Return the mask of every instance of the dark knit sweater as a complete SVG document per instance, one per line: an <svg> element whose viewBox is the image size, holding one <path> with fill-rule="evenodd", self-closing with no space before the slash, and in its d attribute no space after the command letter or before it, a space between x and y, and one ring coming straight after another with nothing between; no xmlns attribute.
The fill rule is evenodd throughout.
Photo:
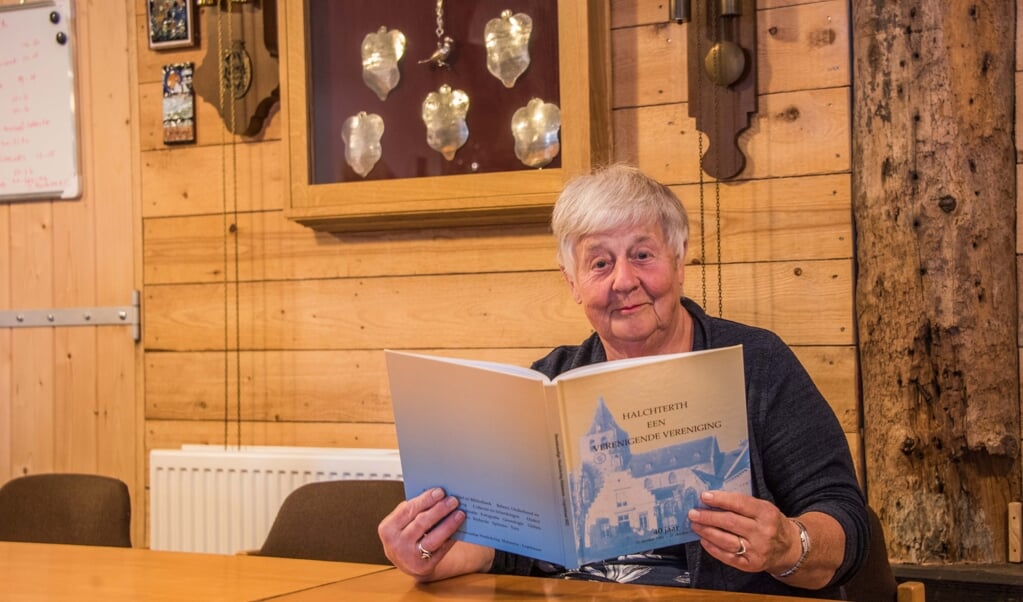
<svg viewBox="0 0 1023 602"><path fill-rule="evenodd" d="M787 585L765 573L747 573L723 564L704 552L698 541L663 551L685 558L691 586L698 588L789 595L841 598L840 587L865 559L868 540L868 528L864 497L858 485L845 435L834 413L788 346L772 332L707 315L695 302L684 298L681 303L694 319L694 351L743 344L753 495L777 506L784 515L794 517L810 511L820 511L834 517L845 531L845 557L829 587L811 592ZM606 353L596 333L578 346L560 346L532 366L552 378L575 367L606 361ZM491 572L558 577L560 567L497 550Z"/></svg>

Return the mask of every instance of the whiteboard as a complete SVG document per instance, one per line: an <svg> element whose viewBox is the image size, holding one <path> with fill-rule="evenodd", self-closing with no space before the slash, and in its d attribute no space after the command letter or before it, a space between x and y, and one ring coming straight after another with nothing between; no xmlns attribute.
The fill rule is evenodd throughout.
<svg viewBox="0 0 1023 602"><path fill-rule="evenodd" d="M82 196L78 162L72 0L43 0L0 6L0 202L39 199L71 199Z"/></svg>

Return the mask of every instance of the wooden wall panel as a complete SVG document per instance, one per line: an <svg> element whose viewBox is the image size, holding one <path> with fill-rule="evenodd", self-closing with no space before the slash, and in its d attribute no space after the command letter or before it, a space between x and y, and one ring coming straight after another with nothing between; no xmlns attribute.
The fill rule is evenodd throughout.
<svg viewBox="0 0 1023 602"><path fill-rule="evenodd" d="M224 212L243 211L280 209L285 188L283 181L284 159L281 155L283 147L280 140L222 146L185 146L178 148L142 152L142 209L144 218L157 216L199 214L220 214Z"/></svg>
<svg viewBox="0 0 1023 602"><path fill-rule="evenodd" d="M97 353L97 328L63 328L54 331L55 343L54 371L55 465L64 470L79 472L94 472L98 466L99 438L105 434L98 424L98 410L97 381L100 372L98 364L101 360Z"/></svg>
<svg viewBox="0 0 1023 602"><path fill-rule="evenodd" d="M67 470L79 472L91 472L96 470L99 432L96 421L96 381L97 377L96 328L65 328L53 330L54 352L51 364L53 371L53 433L54 462L50 470ZM45 303L26 307L97 307L97 243L99 239L96 220L96 182L84 177L82 199L64 204L53 210L52 264L48 266L54 286L52 297ZM79 58L76 77L79 92L84 98L95 95L94 69L103 64L93 60L105 58L91 44L85 43L76 48ZM83 174L95 173L97 161L101 160L93 146L98 140L92 128L83 128L79 135L80 169ZM77 28L82 41L89 39L91 20L87 14L81 16ZM123 54L125 49L117 47L116 42L113 47ZM110 95L111 103L118 96Z"/></svg>
<svg viewBox="0 0 1023 602"><path fill-rule="evenodd" d="M703 186L704 217L700 215L700 187L697 183L672 187L689 211L691 233L688 259L689 263L700 263L702 251L706 251L706 263L766 262L796 259L828 259L849 258L852 253L853 238L850 220L851 204L849 174L725 182L718 185L712 182ZM721 258L716 257L719 226L721 235ZM720 199L720 223L715 209ZM704 242L701 249L701 221Z"/></svg>
<svg viewBox="0 0 1023 602"><path fill-rule="evenodd" d="M213 352L148 353L146 361L146 415L149 420L169 420L234 421L239 415L246 421L269 422L293 422L388 423L393 421L386 376L384 353L380 350L296 351L269 351ZM855 350L847 346L794 347L795 352L835 411L847 432L855 432L858 418L855 391ZM502 349L427 349L418 351L439 355L494 361L527 366L547 353L549 347ZM237 358L241 360L242 393L236 398L234 368ZM228 366L230 390L225 392L225 362Z"/></svg>
<svg viewBox="0 0 1023 602"><path fill-rule="evenodd" d="M150 353L147 357L146 413L150 419L171 420L223 420L225 415L232 417L237 413L234 394L225 400L224 374L226 362L230 367L232 394L234 385L233 371L237 358L241 359L241 412L246 420L278 422L310 421L335 422L392 422L393 418L390 404L383 350L244 351L239 354L218 352ZM526 366L546 353L548 348L527 348L495 349L432 349L419 351L431 354L502 362Z"/></svg>
<svg viewBox="0 0 1023 602"><path fill-rule="evenodd" d="M241 349L355 349L447 347L548 347L581 340L590 330L582 314L571 299L559 271L499 274L429 276L243 283L238 286L242 328L239 335ZM792 344L852 344L851 262L845 259L820 261L734 264L723 267L727 317L772 329ZM234 285L227 287L230 294L225 308L223 283L146 287L144 345L152 351L224 349L225 315L228 323L228 348L234 348ZM687 268L687 294L700 301L703 276L698 265ZM716 269L707 270L708 297L716 299Z"/></svg>
<svg viewBox="0 0 1023 602"><path fill-rule="evenodd" d="M461 232L453 230L341 236L317 232L285 219L280 212L253 212L231 216L239 240L238 277L241 281L319 278L549 270L555 267L554 244L547 227L493 228ZM773 261L794 258L838 258L851 256L852 241L848 174L828 176L756 180L705 187L705 201L710 207L705 226L707 261L716 262L717 223L713 209L716 196L720 196L723 258L724 262ZM146 284L224 282L225 250L230 280L234 280L234 241L223 234L231 226L221 214L150 219L145 221L144 271ZM699 187L694 184L674 187L690 210L691 239L688 262L700 261ZM347 260L322 261L325 254Z"/></svg>
<svg viewBox="0 0 1023 602"><path fill-rule="evenodd" d="M12 398L13 388L13 364L12 333L11 329L0 329L0 482L5 482L12 477L12 445L11 436L5 436L12 432L13 402ZM0 308L10 309L12 300L11 288L12 281L11 266L12 250L9 244L0 243ZM10 216L10 204L0 204L0 241L11 241Z"/></svg>
<svg viewBox="0 0 1023 602"><path fill-rule="evenodd" d="M543 346L582 339L590 331L584 318L570 298L559 272L550 271L503 274L453 275L245 283L240 284L241 349L356 349L444 347ZM146 348L170 350L198 350L223 348L223 284L146 287ZM233 285L227 313L234 315ZM229 330L233 345L233 324Z"/></svg>
<svg viewBox="0 0 1023 602"><path fill-rule="evenodd" d="M611 47L614 69L614 84L612 88L612 105L617 108L651 104L666 104L686 101L688 85L685 26L669 22L612 30Z"/></svg>
<svg viewBox="0 0 1023 602"><path fill-rule="evenodd" d="M772 330L791 345L854 345L852 292L853 282L852 260L844 259L724 265L722 271L724 278L725 316L738 321ZM698 297L691 283L687 288L688 294ZM714 313L714 302L708 302L711 312ZM715 285L708 284L708 289L714 291ZM691 277L688 282L696 283Z"/></svg>
<svg viewBox="0 0 1023 602"><path fill-rule="evenodd" d="M758 89L760 93L789 91L850 85L851 78L848 0L830 0L819 3L780 5L769 10L758 10L757 23L758 49ZM760 0L757 7L766 8L766 3Z"/></svg>
<svg viewBox="0 0 1023 602"><path fill-rule="evenodd" d="M613 0L611 4L611 29L639 25L662 23L668 21L669 15L669 3L665 1L629 0ZM767 9L774 9L816 4L822 0L757 0L758 15L763 15Z"/></svg>
<svg viewBox="0 0 1023 602"><path fill-rule="evenodd" d="M803 7L797 6L758 11L757 87L759 94L844 86L850 83L848 6L846 0L832 0ZM688 100L688 54L686 40L689 25L667 21L666 9L660 22L616 28L612 32L612 47L614 66L613 106L617 108L684 102Z"/></svg>
<svg viewBox="0 0 1023 602"><path fill-rule="evenodd" d="M12 416L10 437L12 448L12 472L16 475L41 472L51 472L56 469L54 451L57 432L54 413L54 364L56 348L53 331L48 329L16 329L11 331L12 373ZM42 308L51 306L54 298L52 269L54 246L52 207L49 202L11 204L11 246L12 260L10 278L11 308Z"/></svg>
<svg viewBox="0 0 1023 602"><path fill-rule="evenodd" d="M134 110L134 67L136 63L133 0L116 2L78 3L75 7L72 38L75 44L77 139L83 195L76 200L5 203L0 208L3 235L0 253L0 304L4 310L68 309L130 304L134 282L139 215L134 206L138 166ZM135 362L142 359L126 327L82 326L57 328L21 328L0 330L0 446L0 479L26 474L57 471L91 472L118 477L127 483L133 499L133 536L137 541L144 533L139 493L144 485L140 478L142 413L136 403Z"/></svg>
<svg viewBox="0 0 1023 602"><path fill-rule="evenodd" d="M238 239L238 277L241 281L375 276L384 275L419 275L500 271L545 270L555 268L555 248L548 229L543 226L475 229L471 231L441 230L387 233L335 235L312 230L285 218L280 211L239 214L235 220ZM225 241L225 221L222 215L162 218L146 220L145 279L147 284L199 282L223 282L225 243L230 267L229 280L234 278L234 238ZM337 261L324 261L324 257L334 257ZM493 252L496 247L503 250L498 255Z"/></svg>
<svg viewBox="0 0 1023 602"><path fill-rule="evenodd" d="M393 423L344 423L310 422L235 422L191 420L186 421L149 420L146 424L147 449L176 449L183 443L221 445L228 447L237 447L240 440L243 445L270 445L320 447L396 448L397 441Z"/></svg>
<svg viewBox="0 0 1023 602"><path fill-rule="evenodd" d="M758 113L751 120L751 126L739 136L739 145L746 157L746 166L738 178L786 177L849 171L850 165L849 118L850 111L848 87L763 95L758 98ZM615 110L613 117L615 144L614 160L634 163L659 180L671 184L696 182L699 178L695 122L688 116L688 104L670 104Z"/></svg>

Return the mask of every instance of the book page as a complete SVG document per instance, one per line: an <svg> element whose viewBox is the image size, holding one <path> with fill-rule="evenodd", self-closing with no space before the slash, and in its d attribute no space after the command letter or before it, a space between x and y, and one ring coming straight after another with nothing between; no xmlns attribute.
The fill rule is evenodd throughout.
<svg viewBox="0 0 1023 602"><path fill-rule="evenodd" d="M554 443L556 432L548 427L547 392L541 374L526 377L480 368L480 364L387 351L387 363L406 492L409 498L437 485L459 499L468 519L455 538L533 557L561 558L564 554L565 509L560 496L560 480Z"/></svg>
<svg viewBox="0 0 1023 602"><path fill-rule="evenodd" d="M543 373L529 368L515 365L483 360L478 360L421 354L405 352L397 352L386 350L385 353L399 353L402 355L413 356L436 362L446 362L465 366L469 366L491 371L514 375L533 380L545 382L551 382Z"/></svg>

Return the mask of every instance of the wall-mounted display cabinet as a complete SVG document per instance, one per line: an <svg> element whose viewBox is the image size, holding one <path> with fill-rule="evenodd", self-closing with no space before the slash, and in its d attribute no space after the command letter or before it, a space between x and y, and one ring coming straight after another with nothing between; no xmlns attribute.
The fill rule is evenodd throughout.
<svg viewBox="0 0 1023 602"><path fill-rule="evenodd" d="M564 181L609 160L611 146L610 103L609 9L607 0L445 0L413 3L406 0L283 0L278 10L283 108L290 194L285 213L292 219L319 230L343 231L545 222Z"/></svg>

